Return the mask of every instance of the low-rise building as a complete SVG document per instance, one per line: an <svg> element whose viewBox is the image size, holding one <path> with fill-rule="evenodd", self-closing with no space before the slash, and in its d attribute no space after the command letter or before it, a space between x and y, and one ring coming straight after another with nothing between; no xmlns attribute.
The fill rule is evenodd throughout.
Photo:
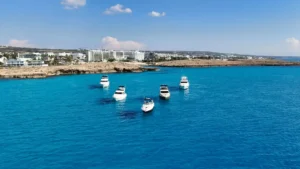
<svg viewBox="0 0 300 169"><path fill-rule="evenodd" d="M20 60L18 59L9 59L6 63L5 65L10 67L21 66L27 66L28 65L27 61Z"/></svg>
<svg viewBox="0 0 300 169"><path fill-rule="evenodd" d="M73 54L71 53L61 52L63 53L58 53L58 56L63 57L67 56L71 56Z"/></svg>
<svg viewBox="0 0 300 169"><path fill-rule="evenodd" d="M30 60L32 61L28 61L28 66L45 66L45 65L44 61L40 60ZM48 66L48 65L47 64L47 66Z"/></svg>
<svg viewBox="0 0 300 169"><path fill-rule="evenodd" d="M53 52L45 52L44 54L48 56L54 56L57 55Z"/></svg>
<svg viewBox="0 0 300 169"><path fill-rule="evenodd" d="M19 53L18 56L18 58L24 58L34 60L41 60L42 58L42 57L41 53Z"/></svg>
<svg viewBox="0 0 300 169"><path fill-rule="evenodd" d="M85 60L86 58L86 54L80 53L73 53L71 54L74 60L77 59L81 60Z"/></svg>

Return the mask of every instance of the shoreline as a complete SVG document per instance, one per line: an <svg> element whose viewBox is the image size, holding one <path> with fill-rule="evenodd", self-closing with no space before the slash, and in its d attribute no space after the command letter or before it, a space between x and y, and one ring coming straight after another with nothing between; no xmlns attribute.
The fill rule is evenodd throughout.
<svg viewBox="0 0 300 169"><path fill-rule="evenodd" d="M44 78L63 75L89 74L108 73L136 73L150 71L156 71L159 69L157 68L149 68L143 67L139 65L135 65L126 63L106 63L100 62L98 63L88 63L80 65L70 65L60 66L38 67L6 67L0 68L0 79L31 79Z"/></svg>
<svg viewBox="0 0 300 169"><path fill-rule="evenodd" d="M139 63L115 62L107 62L87 63L79 65L50 66L46 67L0 67L0 79L31 79L44 78L63 75L90 74L109 73L136 73L150 71L156 71L160 69L156 67L192 67L196 68L207 67L220 67L243 66L300 66L300 62L294 62L275 60L238 60L234 61L212 60L195 59L193 60L179 60L173 61L157 62L153 64ZM156 66L154 67L147 67L149 66Z"/></svg>
<svg viewBox="0 0 300 169"><path fill-rule="evenodd" d="M152 64L153 66L166 67L220 67L239 66L300 66L300 62L294 62L275 60L239 60L233 61L213 60L208 60L197 59L193 60L182 60L172 61L158 62L154 64Z"/></svg>

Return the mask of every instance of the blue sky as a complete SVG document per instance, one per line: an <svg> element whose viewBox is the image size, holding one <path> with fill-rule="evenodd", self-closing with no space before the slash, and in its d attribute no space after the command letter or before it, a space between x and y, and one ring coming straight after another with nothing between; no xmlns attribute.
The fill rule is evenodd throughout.
<svg viewBox="0 0 300 169"><path fill-rule="evenodd" d="M300 56L300 5L300 0L184 0L95 0L1 0L0 11L0 44L5 45L42 47L51 48L98 48L125 49L172 50L199 50L234 53L289 56Z"/></svg>

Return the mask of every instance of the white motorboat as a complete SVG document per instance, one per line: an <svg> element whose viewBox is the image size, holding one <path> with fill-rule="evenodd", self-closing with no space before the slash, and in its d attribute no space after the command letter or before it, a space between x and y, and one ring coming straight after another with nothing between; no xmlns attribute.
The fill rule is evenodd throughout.
<svg viewBox="0 0 300 169"><path fill-rule="evenodd" d="M100 83L101 87L105 88L110 86L108 85L110 84L108 76L104 75L105 76L102 76Z"/></svg>
<svg viewBox="0 0 300 169"><path fill-rule="evenodd" d="M120 89L120 86L115 92L113 96L113 97L116 101L120 101L126 99L127 95L125 92L125 88L123 85Z"/></svg>
<svg viewBox="0 0 300 169"><path fill-rule="evenodd" d="M145 97L144 102L141 109L143 109L141 110L145 113L151 112L154 108L155 105L153 99L147 98L146 99Z"/></svg>
<svg viewBox="0 0 300 169"><path fill-rule="evenodd" d="M118 90L121 90L125 92L126 89L125 86L119 86Z"/></svg>
<svg viewBox="0 0 300 169"><path fill-rule="evenodd" d="M181 89L188 89L189 87L189 82L187 77L186 76L182 76L181 79L179 86Z"/></svg>
<svg viewBox="0 0 300 169"><path fill-rule="evenodd" d="M167 85L161 85L160 88L160 95L159 93L160 98L165 99L169 99L171 94L170 93Z"/></svg>

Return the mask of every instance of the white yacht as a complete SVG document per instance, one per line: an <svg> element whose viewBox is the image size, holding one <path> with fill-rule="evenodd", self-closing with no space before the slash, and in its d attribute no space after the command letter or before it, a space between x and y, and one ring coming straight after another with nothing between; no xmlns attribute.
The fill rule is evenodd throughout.
<svg viewBox="0 0 300 169"><path fill-rule="evenodd" d="M113 96L113 97L116 101L120 101L126 99L127 95L125 92L125 87L124 86L120 86L115 92Z"/></svg>
<svg viewBox="0 0 300 169"><path fill-rule="evenodd" d="M161 85L160 88L160 95L159 93L160 98L165 99L169 99L170 97L170 93L167 85Z"/></svg>
<svg viewBox="0 0 300 169"><path fill-rule="evenodd" d="M102 76L100 83L101 87L105 88L110 86L108 85L110 84L108 76L104 75L105 76Z"/></svg>
<svg viewBox="0 0 300 169"><path fill-rule="evenodd" d="M181 89L188 89L189 87L189 82L187 77L186 76L182 76L181 79L179 86Z"/></svg>
<svg viewBox="0 0 300 169"><path fill-rule="evenodd" d="M119 88L117 89L124 91L124 93L126 89L125 86L119 86Z"/></svg>
<svg viewBox="0 0 300 169"><path fill-rule="evenodd" d="M145 97L144 102L141 109L143 109L141 110L145 113L151 112L154 108L155 105L153 99L147 98L146 99Z"/></svg>

